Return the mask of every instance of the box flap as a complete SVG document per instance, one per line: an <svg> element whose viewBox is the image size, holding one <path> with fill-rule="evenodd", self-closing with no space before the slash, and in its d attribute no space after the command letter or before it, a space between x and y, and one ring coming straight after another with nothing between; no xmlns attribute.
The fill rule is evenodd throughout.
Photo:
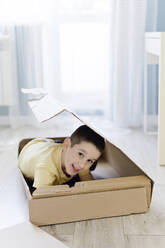
<svg viewBox="0 0 165 248"><path fill-rule="evenodd" d="M67 110L65 106L60 103L59 101L55 100L51 97L47 95L39 99L33 99L29 100L29 104L35 116L39 122L43 122L50 119L55 116L61 113L66 110Z"/></svg>
<svg viewBox="0 0 165 248"><path fill-rule="evenodd" d="M138 176L126 177L116 178L104 179L87 181L77 182L74 187L70 187L67 185L49 186L36 189L33 193L33 199L37 199L54 197L63 196L75 195L92 193L110 191L129 189L136 188L146 188L146 193L148 206L149 208L151 197L151 193L150 188L151 190L151 185L150 179L143 175L142 176Z"/></svg>
<svg viewBox="0 0 165 248"><path fill-rule="evenodd" d="M12 247L13 248L23 248L21 247L27 248L31 247L32 248L38 248L36 247L43 248L47 247L52 248L66 248L68 247L54 237L45 232L41 229L37 227L29 222L23 222L25 223L18 224L9 228L6 228L0 231L0 237L1 247L6 248Z"/></svg>
<svg viewBox="0 0 165 248"><path fill-rule="evenodd" d="M31 108L36 118L39 122L43 122L48 120L65 111L69 112L82 122L84 124L88 126L104 138L115 146L119 148L122 152L132 160L136 165L138 167L147 175L151 178L149 179L153 179L152 175L149 176L149 172L146 168L145 163L144 165L138 162L136 157L129 154L125 147L115 140L113 136L111 137L107 136L101 129L101 131L90 123L86 121L85 121L76 114L71 110L59 101L55 99L47 94L42 92L42 88L40 93L40 89L30 89L26 92L27 88L22 91L25 93L30 93L35 96L34 97L34 98L28 101Z"/></svg>

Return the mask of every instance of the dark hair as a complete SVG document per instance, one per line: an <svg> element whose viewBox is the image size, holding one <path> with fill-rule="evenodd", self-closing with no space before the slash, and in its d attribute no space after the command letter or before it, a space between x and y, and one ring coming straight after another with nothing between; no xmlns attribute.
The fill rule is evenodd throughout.
<svg viewBox="0 0 165 248"><path fill-rule="evenodd" d="M71 146L73 146L82 142L82 141L86 141L91 143L95 145L98 150L99 150L102 154L105 147L105 142L103 137L102 137L86 125L82 125L73 132L70 138L71 138Z"/></svg>

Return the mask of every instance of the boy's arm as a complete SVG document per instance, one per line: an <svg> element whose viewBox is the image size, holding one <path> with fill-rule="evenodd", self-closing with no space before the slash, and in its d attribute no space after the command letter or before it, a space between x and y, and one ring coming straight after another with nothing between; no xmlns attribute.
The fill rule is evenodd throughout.
<svg viewBox="0 0 165 248"><path fill-rule="evenodd" d="M79 174L79 177L81 181L87 181L94 180L94 179L91 173L89 172L88 174L84 175Z"/></svg>
<svg viewBox="0 0 165 248"><path fill-rule="evenodd" d="M34 176L34 180L33 187L37 188L42 187L53 185L55 184L56 177L54 175L50 174L50 172L44 168L40 167L39 169L38 167L35 171Z"/></svg>

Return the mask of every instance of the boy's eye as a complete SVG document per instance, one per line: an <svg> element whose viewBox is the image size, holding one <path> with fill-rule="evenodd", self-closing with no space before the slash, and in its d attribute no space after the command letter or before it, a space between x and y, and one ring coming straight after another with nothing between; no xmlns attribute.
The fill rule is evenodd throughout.
<svg viewBox="0 0 165 248"><path fill-rule="evenodd" d="M93 161L92 160L88 160L88 163L93 164Z"/></svg>
<svg viewBox="0 0 165 248"><path fill-rule="evenodd" d="M80 157L83 157L84 156L82 152L80 152L78 153Z"/></svg>

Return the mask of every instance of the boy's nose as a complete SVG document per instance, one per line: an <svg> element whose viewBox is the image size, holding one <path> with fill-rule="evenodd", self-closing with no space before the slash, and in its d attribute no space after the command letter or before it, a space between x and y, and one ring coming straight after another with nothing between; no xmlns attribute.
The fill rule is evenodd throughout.
<svg viewBox="0 0 165 248"><path fill-rule="evenodd" d="M79 168L82 169L83 169L85 165L85 161L83 160L82 159L79 163Z"/></svg>

